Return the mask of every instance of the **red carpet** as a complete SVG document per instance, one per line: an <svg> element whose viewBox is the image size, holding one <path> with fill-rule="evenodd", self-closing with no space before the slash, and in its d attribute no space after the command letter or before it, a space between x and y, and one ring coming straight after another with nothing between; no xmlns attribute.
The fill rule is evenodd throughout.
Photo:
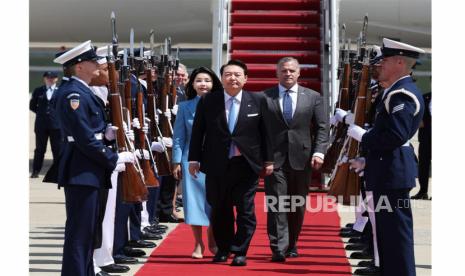
<svg viewBox="0 0 465 276"><path fill-rule="evenodd" d="M191 276L198 275L206 276L211 275L286 275L300 274L319 275L351 275L351 268L346 257L342 242L338 235L340 227L340 220L336 211L324 212L306 212L303 229L299 239L298 248L300 257L292 259L288 258L285 263L270 263L271 254L266 231L266 214L263 209L264 201L264 192L258 192L256 198L257 229L252 240L248 255L248 264L244 267L234 267L228 266L232 259L229 259L228 263L216 264L211 263L211 255L207 250L203 260L195 260L190 258L194 243L190 226L183 224L179 225L150 256L147 263L135 274L139 276L152 275L187 275ZM326 194L316 193L310 194L311 202L311 207L316 208L318 199L323 202ZM206 230L203 238L206 243Z"/></svg>

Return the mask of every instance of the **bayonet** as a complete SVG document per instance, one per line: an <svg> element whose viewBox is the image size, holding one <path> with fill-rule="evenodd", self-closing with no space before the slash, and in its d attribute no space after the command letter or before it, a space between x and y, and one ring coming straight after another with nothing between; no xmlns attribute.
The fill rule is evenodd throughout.
<svg viewBox="0 0 465 276"><path fill-rule="evenodd" d="M168 37L168 50L167 55L170 56L172 55L172 48L171 50L172 45L171 41L171 37Z"/></svg>
<svg viewBox="0 0 465 276"><path fill-rule="evenodd" d="M127 51L126 47L123 51L123 66L127 67L125 66L129 65L127 63L128 56L127 55Z"/></svg>
<svg viewBox="0 0 465 276"><path fill-rule="evenodd" d="M364 18L362 29L361 36L361 43L362 47L364 47L366 46L367 34L368 18L368 14L366 14Z"/></svg>
<svg viewBox="0 0 465 276"><path fill-rule="evenodd" d="M154 29L151 29L149 33L150 49L152 58L154 55L155 57L154 42Z"/></svg>
<svg viewBox="0 0 465 276"><path fill-rule="evenodd" d="M112 38L112 48L113 54L115 58L118 56L118 38L116 30L116 19L114 11L112 11L111 14L111 20Z"/></svg>
<svg viewBox="0 0 465 276"><path fill-rule="evenodd" d="M129 53L130 57L134 57L134 30L132 27L130 30L130 51Z"/></svg>
<svg viewBox="0 0 465 276"><path fill-rule="evenodd" d="M175 68L176 72L178 70L180 61L179 60L179 47L177 47L175 61Z"/></svg>
<svg viewBox="0 0 465 276"><path fill-rule="evenodd" d="M138 55L142 58L144 58L144 44L142 40L140 43L140 55Z"/></svg>

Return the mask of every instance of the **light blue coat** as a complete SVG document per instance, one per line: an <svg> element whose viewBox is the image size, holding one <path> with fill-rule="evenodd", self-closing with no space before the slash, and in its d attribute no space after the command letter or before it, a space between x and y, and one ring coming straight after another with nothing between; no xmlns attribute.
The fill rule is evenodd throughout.
<svg viewBox="0 0 465 276"><path fill-rule="evenodd" d="M192 178L188 171L188 158L190 141L192 130L193 122L197 105L200 98L195 96L195 98L187 101L179 102L178 109L174 126L173 135L173 146L172 163L181 163L182 171L182 181L183 201L185 221L186 224L207 226L209 225L210 207L206 201L205 180L205 174L199 172L197 179Z"/></svg>

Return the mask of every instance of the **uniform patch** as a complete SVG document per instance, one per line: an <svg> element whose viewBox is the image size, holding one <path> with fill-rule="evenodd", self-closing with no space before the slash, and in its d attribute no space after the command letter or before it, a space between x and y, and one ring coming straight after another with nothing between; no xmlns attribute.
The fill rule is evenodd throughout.
<svg viewBox="0 0 465 276"><path fill-rule="evenodd" d="M73 110L76 110L79 106L79 99L71 99L70 101L70 105Z"/></svg>
<svg viewBox="0 0 465 276"><path fill-rule="evenodd" d="M404 103L400 104L394 107L392 110L391 114L396 112L399 111L403 110L404 108Z"/></svg>

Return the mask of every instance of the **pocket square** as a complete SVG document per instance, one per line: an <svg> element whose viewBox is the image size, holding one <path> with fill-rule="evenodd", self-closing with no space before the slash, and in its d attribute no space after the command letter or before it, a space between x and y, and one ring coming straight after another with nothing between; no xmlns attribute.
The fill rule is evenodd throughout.
<svg viewBox="0 0 465 276"><path fill-rule="evenodd" d="M253 113L255 114L247 114L247 117L252 117L260 115L257 113Z"/></svg>

